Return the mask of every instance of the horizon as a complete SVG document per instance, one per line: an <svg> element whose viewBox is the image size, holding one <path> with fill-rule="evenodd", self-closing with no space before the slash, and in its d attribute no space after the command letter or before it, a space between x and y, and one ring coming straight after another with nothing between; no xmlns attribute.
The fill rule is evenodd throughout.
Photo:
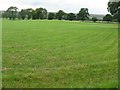
<svg viewBox="0 0 120 90"><path fill-rule="evenodd" d="M37 0L31 1L33 0L23 0L25 1L19 0L20 1L16 0L1 0L0 7L0 11L4 11L8 9L11 6L16 6L19 10L20 11L22 9L32 8L35 9L41 7L47 9L48 12L58 12L58 10L62 10L67 13L72 13L70 12L77 13L78 13L81 8L87 8L89 9L89 13L92 14L101 14L106 15L104 14L109 14L108 10L107 9L107 2L108 4L109 0L93 0L91 1L87 0L81 1L83 0L72 0L70 1L68 0L61 2L61 0ZM103 3L102 5L99 3Z"/></svg>

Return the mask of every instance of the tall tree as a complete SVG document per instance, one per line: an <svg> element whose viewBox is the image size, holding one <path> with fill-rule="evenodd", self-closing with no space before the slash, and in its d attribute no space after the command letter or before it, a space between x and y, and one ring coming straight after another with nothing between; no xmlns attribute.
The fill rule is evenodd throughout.
<svg viewBox="0 0 120 90"><path fill-rule="evenodd" d="M37 8L35 12L37 20L38 19L46 19L47 17L47 10L43 8Z"/></svg>
<svg viewBox="0 0 120 90"><path fill-rule="evenodd" d="M37 10L32 10L32 18L33 20L37 19L38 14L37 16L36 11Z"/></svg>
<svg viewBox="0 0 120 90"><path fill-rule="evenodd" d="M67 19L72 21L73 20L77 19L76 18L76 15L74 13L70 13L67 15Z"/></svg>
<svg viewBox="0 0 120 90"><path fill-rule="evenodd" d="M43 19L47 19L47 11L44 7L42 11L43 17Z"/></svg>
<svg viewBox="0 0 120 90"><path fill-rule="evenodd" d="M32 13L33 9L31 8L27 8L29 9L26 9L27 18L28 20L32 18Z"/></svg>
<svg viewBox="0 0 120 90"><path fill-rule="evenodd" d="M22 9L19 13L19 14L23 20L26 18L27 13L25 9Z"/></svg>
<svg viewBox="0 0 120 90"><path fill-rule="evenodd" d="M20 12L18 12L18 17L19 21L21 18L22 20Z"/></svg>
<svg viewBox="0 0 120 90"><path fill-rule="evenodd" d="M108 21L109 22L113 20L113 17L109 14L108 14L103 17L103 21Z"/></svg>
<svg viewBox="0 0 120 90"><path fill-rule="evenodd" d="M36 18L38 19L42 18L42 14L41 16L42 12L42 8L38 8L35 10Z"/></svg>
<svg viewBox="0 0 120 90"><path fill-rule="evenodd" d="M48 16L48 20L51 20L55 18L55 14L53 13L49 13Z"/></svg>
<svg viewBox="0 0 120 90"><path fill-rule="evenodd" d="M14 20L17 16L17 12L18 8L13 6L9 7L6 11L8 14L8 16L10 20L13 19Z"/></svg>
<svg viewBox="0 0 120 90"><path fill-rule="evenodd" d="M80 20L84 21L85 20L89 18L89 15L88 8L81 8L81 9L77 15L77 19Z"/></svg>
<svg viewBox="0 0 120 90"><path fill-rule="evenodd" d="M117 19L120 24L120 1L118 0L111 0L113 1L110 0L108 3L108 10L114 17L114 19Z"/></svg>
<svg viewBox="0 0 120 90"><path fill-rule="evenodd" d="M65 12L63 10L59 10L56 14L56 18L59 20L62 20L64 18Z"/></svg>

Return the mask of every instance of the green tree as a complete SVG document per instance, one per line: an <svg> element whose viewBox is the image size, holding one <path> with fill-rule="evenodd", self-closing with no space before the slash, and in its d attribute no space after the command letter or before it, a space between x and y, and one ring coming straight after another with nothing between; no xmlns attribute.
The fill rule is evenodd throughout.
<svg viewBox="0 0 120 90"><path fill-rule="evenodd" d="M109 1L108 4L108 11L112 14L114 19L117 19L120 24L120 7L119 9L120 5L120 1L118 0L111 0L113 1Z"/></svg>
<svg viewBox="0 0 120 90"><path fill-rule="evenodd" d="M10 20L13 19L14 21L17 16L17 12L18 8L13 6L12 6L10 7L6 10L6 11Z"/></svg>
<svg viewBox="0 0 120 90"><path fill-rule="evenodd" d="M9 18L9 16L7 15L9 15L7 11L4 11L2 14L2 18Z"/></svg>
<svg viewBox="0 0 120 90"><path fill-rule="evenodd" d="M48 20L50 20L54 19L55 15L54 13L49 13L48 16Z"/></svg>
<svg viewBox="0 0 120 90"><path fill-rule="evenodd" d="M63 10L59 10L56 14L56 18L59 20L62 20L64 18L65 12Z"/></svg>
<svg viewBox="0 0 120 90"><path fill-rule="evenodd" d="M73 20L77 19L76 18L76 15L74 13L70 13L67 15L67 19L72 21Z"/></svg>
<svg viewBox="0 0 120 90"><path fill-rule="evenodd" d="M80 20L84 21L85 20L89 18L89 15L88 8L81 8L81 9L77 15L77 19Z"/></svg>
<svg viewBox="0 0 120 90"><path fill-rule="evenodd" d="M18 13L18 19L20 20L21 19L21 15L19 11Z"/></svg>
<svg viewBox="0 0 120 90"><path fill-rule="evenodd" d="M19 13L19 14L23 20L26 18L27 13L25 9L22 9Z"/></svg>
<svg viewBox="0 0 120 90"><path fill-rule="evenodd" d="M94 22L96 22L98 19L95 17L93 17L92 20Z"/></svg>
<svg viewBox="0 0 120 90"><path fill-rule="evenodd" d="M44 7L42 11L43 17L43 19L47 19L47 11Z"/></svg>
<svg viewBox="0 0 120 90"><path fill-rule="evenodd" d="M38 19L42 18L42 8L38 8L35 10L36 18Z"/></svg>
<svg viewBox="0 0 120 90"><path fill-rule="evenodd" d="M67 20L67 18L68 14L66 13L65 12L62 18L63 20Z"/></svg>
<svg viewBox="0 0 120 90"><path fill-rule="evenodd" d="M46 19L47 17L47 10L43 8L38 8L36 9L34 14L37 14L35 15L37 19Z"/></svg>
<svg viewBox="0 0 120 90"><path fill-rule="evenodd" d="M37 19L37 17L36 10L32 10L32 18L33 20Z"/></svg>
<svg viewBox="0 0 120 90"><path fill-rule="evenodd" d="M28 20L32 18L32 13L33 9L32 8L28 8L27 10L26 8L26 12L27 18Z"/></svg>
<svg viewBox="0 0 120 90"><path fill-rule="evenodd" d="M113 17L109 14L108 14L103 17L103 21L108 21L109 22L113 20Z"/></svg>

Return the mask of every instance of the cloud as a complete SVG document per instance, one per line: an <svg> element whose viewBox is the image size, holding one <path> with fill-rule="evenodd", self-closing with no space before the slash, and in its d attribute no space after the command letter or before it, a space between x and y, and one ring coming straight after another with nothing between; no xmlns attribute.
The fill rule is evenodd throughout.
<svg viewBox="0 0 120 90"><path fill-rule="evenodd" d="M63 0L65 1L59 0L1 0L0 3L0 10L5 10L9 7L12 6L16 6L20 9L31 8L35 9L36 8L42 7L47 9L49 12L54 11L52 12L56 12L60 9L64 10L66 12L72 12L77 13L80 9L81 8L89 8L89 12L92 13L104 14L108 13L107 8L107 4L109 0Z"/></svg>
<svg viewBox="0 0 120 90"><path fill-rule="evenodd" d="M108 0L111 2L119 2L120 0Z"/></svg>

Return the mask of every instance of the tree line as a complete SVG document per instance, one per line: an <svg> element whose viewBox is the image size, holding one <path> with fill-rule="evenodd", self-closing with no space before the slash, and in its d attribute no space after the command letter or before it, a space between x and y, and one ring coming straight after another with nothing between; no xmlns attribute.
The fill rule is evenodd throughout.
<svg viewBox="0 0 120 90"><path fill-rule="evenodd" d="M3 18L9 18L11 20L15 20L16 18L21 19L25 20L23 19L29 19L27 20L31 19L35 20L33 19L42 19L40 20L44 19L53 20L53 19L64 20L72 20L70 21L75 20L81 20L83 21L89 19L89 13L87 8L81 8L81 9L78 14L70 13L66 13L62 10L59 10L57 13L47 12L48 11L44 8L36 8L35 10L31 8L25 9L20 10L22 11L17 11L18 9L19 8L15 7L12 6L8 8L2 15Z"/></svg>
<svg viewBox="0 0 120 90"><path fill-rule="evenodd" d="M62 10L59 10L59 11L55 13L51 12L49 12L44 8L40 7L42 8L36 8L35 10L31 8L25 9L20 10L22 11L18 11L18 9L19 8L12 6L10 7L5 11L4 12L2 15L3 18L9 18L11 20L15 20L16 18L24 20L25 19L29 19L27 20L31 19L36 20L36 19L40 20L45 19L51 20L55 19L62 20L71 20L69 21L78 20L84 21L86 20L90 20L89 16L90 16L88 8L81 8L79 12L77 14L73 13L66 13ZM120 22L120 20L118 19L120 15L119 12L120 12L119 8L120 4L120 0L119 2L108 2L108 9L107 7L108 11L112 14L108 14L103 17L103 21L109 21L107 22L113 21ZM93 16L92 21L96 22L98 20L97 17L94 17Z"/></svg>

